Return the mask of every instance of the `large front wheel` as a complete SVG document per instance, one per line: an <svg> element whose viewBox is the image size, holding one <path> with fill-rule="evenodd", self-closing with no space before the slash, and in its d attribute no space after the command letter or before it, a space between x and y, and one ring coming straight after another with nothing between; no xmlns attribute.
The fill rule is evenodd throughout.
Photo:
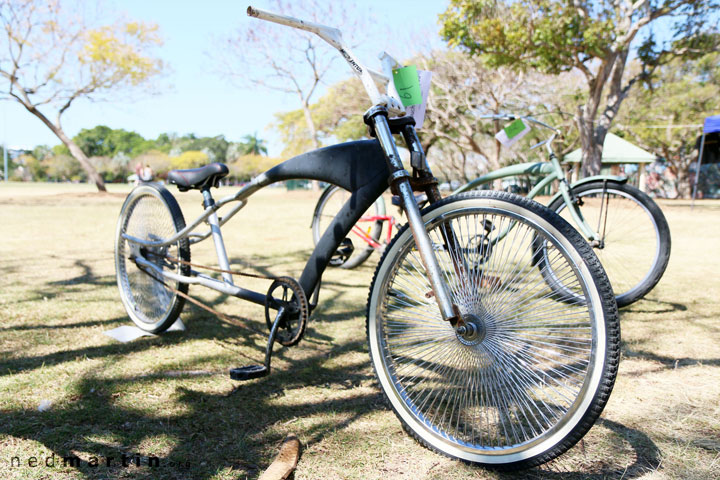
<svg viewBox="0 0 720 480"><path fill-rule="evenodd" d="M603 269L587 243L567 222L535 202L502 192L472 192L443 200L423 211L423 219L454 303L458 306L467 327L462 333L442 319L409 228L403 228L388 247L376 271L370 290L367 315L367 332L372 363L384 394L406 430L423 444L449 456L471 462L507 469L528 467L548 461L569 449L589 430L606 404L617 372L619 353L619 326L613 293ZM546 256L554 271L574 293L571 301L559 298L537 268L533 246L536 235L545 240Z"/></svg>

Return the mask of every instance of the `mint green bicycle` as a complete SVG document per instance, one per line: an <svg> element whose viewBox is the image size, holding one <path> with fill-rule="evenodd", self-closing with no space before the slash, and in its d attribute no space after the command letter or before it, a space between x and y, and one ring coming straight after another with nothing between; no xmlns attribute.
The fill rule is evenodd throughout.
<svg viewBox="0 0 720 480"><path fill-rule="evenodd" d="M496 170L477 178L454 191L452 195L477 189L498 179L521 176L543 177L527 194L527 198L535 198L554 182L558 181L558 192L551 197L547 205L576 227L592 247L603 265L611 282L619 307L627 306L645 296L658 283L668 264L671 247L671 239L668 224L660 208L649 196L628 183L626 177L605 175L588 177L571 184L567 180L561 164L552 148L552 142L560 133L557 129L530 116L517 117L512 115L500 114L479 117L485 119L512 121L518 118L551 131L550 137L530 148L545 146L548 151L548 161L521 163ZM389 241L381 241L383 225L391 216L386 215L382 196L359 221L336 255L332 267L354 268L366 260L375 250L383 251ZM326 218L332 218L348 193L331 184L323 193L317 204L312 221L313 237L317 241ZM545 275L552 276L540 254L535 260ZM489 237L493 226L487 225L487 232L478 235L477 242L482 243ZM395 222L389 222L388 234Z"/></svg>

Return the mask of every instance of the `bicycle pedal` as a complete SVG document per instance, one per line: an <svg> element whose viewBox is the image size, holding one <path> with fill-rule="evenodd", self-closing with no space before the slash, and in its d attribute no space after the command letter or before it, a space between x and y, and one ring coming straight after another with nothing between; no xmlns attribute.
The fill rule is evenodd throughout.
<svg viewBox="0 0 720 480"><path fill-rule="evenodd" d="M252 365L248 366L235 368L230 369L230 375L231 379L241 381L264 377L269 374L269 369L264 365Z"/></svg>

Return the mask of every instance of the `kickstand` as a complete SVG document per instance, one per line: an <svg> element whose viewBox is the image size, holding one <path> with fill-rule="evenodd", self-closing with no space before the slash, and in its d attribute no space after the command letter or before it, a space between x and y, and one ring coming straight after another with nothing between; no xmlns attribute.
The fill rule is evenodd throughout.
<svg viewBox="0 0 720 480"><path fill-rule="evenodd" d="M272 326L266 347L265 359L263 365L252 365L243 367L239 367L230 369L230 375L231 379L241 381L259 378L269 375L271 368L272 351L280 321L285 313L285 307L280 307Z"/></svg>

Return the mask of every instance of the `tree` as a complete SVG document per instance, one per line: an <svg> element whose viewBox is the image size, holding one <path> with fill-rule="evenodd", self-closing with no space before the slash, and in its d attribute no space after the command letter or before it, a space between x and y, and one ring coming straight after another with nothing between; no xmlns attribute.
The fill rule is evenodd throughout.
<svg viewBox="0 0 720 480"><path fill-rule="evenodd" d="M83 170L78 162L71 156L63 154L56 154L46 159L47 173L48 178L55 181L82 181L88 178Z"/></svg>
<svg viewBox="0 0 720 480"><path fill-rule="evenodd" d="M678 55L686 55L709 51L715 45L708 41L707 30L715 28L716 22L711 21L711 15L718 7L716 0L605 0L601 1L579 0L451 0L451 5L441 17L443 37L452 45L460 46L472 54L484 55L491 66L508 66L520 70L531 68L552 74L578 69L586 77L587 95L584 104L577 107L576 116L583 152L583 174L597 174L600 169L604 139L629 91L637 81L649 78L654 68ZM636 75L626 78L626 64L633 48L644 66ZM670 28L673 37L659 42L650 29L662 18Z"/></svg>
<svg viewBox="0 0 720 480"><path fill-rule="evenodd" d="M200 167L207 164L209 159L208 155L205 152L189 150L182 153L179 156L170 158L170 164L173 169L188 169Z"/></svg>
<svg viewBox="0 0 720 480"><path fill-rule="evenodd" d="M324 144L331 139L339 141L356 140L367 136L367 128L363 121L362 116L368 105L367 96L359 79L352 77L330 86L325 94L314 103L310 105L310 112L315 131L309 130L303 109L295 110L276 114L276 122L274 126L278 129L284 146L283 155L294 156L313 148L315 138Z"/></svg>
<svg viewBox="0 0 720 480"><path fill-rule="evenodd" d="M226 73L241 83L296 96L299 101L310 137L312 148L320 148L322 144L316 125L311 114L310 105L320 85L330 73L330 69L338 56L323 40L313 34L263 21L254 21L252 28L241 30L234 36L227 39L224 51L229 58L223 58L219 60ZM289 2L281 0L273 0L267 9L317 23L343 27L350 23L352 17L346 7L338 7L332 3L322 4L316 0L305 2ZM240 69L232 69L236 64Z"/></svg>
<svg viewBox="0 0 720 480"><path fill-rule="evenodd" d="M280 163L284 159L272 158L267 156L255 154L242 155L229 164L230 172L230 176L235 179L241 181L248 181L257 175L271 168Z"/></svg>
<svg viewBox="0 0 720 480"><path fill-rule="evenodd" d="M620 129L642 147L653 152L662 157L671 173L672 190L680 197L690 196L690 168L697 161L699 153L698 145L696 141L701 132L700 128L687 128L688 125L701 124L707 116L716 114L720 97L720 54L712 53L695 60L676 59L657 69L652 82L648 85L639 83L628 98L628 108L618 117Z"/></svg>
<svg viewBox="0 0 720 480"><path fill-rule="evenodd" d="M127 131L123 129L112 129L102 124L91 129L83 129L72 139L88 157L97 156L102 156L113 157L119 154L126 154L132 157L136 156L149 150L154 146L153 142L147 140L137 133L133 131Z"/></svg>
<svg viewBox="0 0 720 480"><path fill-rule="evenodd" d="M100 191L105 191L104 182L80 147L64 132L61 116L80 98L96 100L107 99L110 94L141 85L161 71L163 62L150 56L150 50L160 43L156 27L137 22L95 26L83 18L81 4L65 8L65 1L21 0L6 0L0 3L0 23L6 46L0 49L0 75L5 87L0 97L16 101L46 125L68 149Z"/></svg>
<svg viewBox="0 0 720 480"><path fill-rule="evenodd" d="M504 125L499 122L482 121L479 116L484 113L543 113L563 110L568 99L573 99L578 82L573 75L564 74L561 88L555 88L557 78L532 72L518 74L505 67L496 69L489 68L481 58L468 56L457 52L435 51L405 62L433 72L425 123L418 132L422 144L438 174L448 180L457 179L468 181L489 170L499 168L518 159L526 160L525 152L521 147L508 151L493 137ZM333 138L340 141L352 140L367 137L367 128L362 120L362 114L367 106L359 79L351 78L331 86L319 100L309 107L320 139ZM283 154L292 155L302 152L309 142L310 135L300 109L276 115L278 129L285 147ZM561 153L567 145L560 145Z"/></svg>
<svg viewBox="0 0 720 480"><path fill-rule="evenodd" d="M266 142L258 137L257 133L256 131L253 135L248 134L243 137L243 153L247 155L253 154L254 155L259 155L263 154L267 155L267 149Z"/></svg>
<svg viewBox="0 0 720 480"><path fill-rule="evenodd" d="M135 158L135 163L142 165L149 165L156 176L160 178L165 178L168 172L172 169L171 162L171 158L165 153L155 150L150 151L142 154Z"/></svg>
<svg viewBox="0 0 720 480"><path fill-rule="evenodd" d="M434 162L446 178L469 181L486 172L520 161L527 161L527 140L510 151L494 138L505 125L497 120L490 121L479 118L484 114L509 113L519 115L561 112L565 109L568 98L573 98L577 87L577 81L572 75L564 74L560 83L554 78L534 72L514 72L506 67L490 68L482 58L469 56L456 52L435 52L415 60L421 68L433 72L432 86L428 98L428 107L425 124L420 132L421 139L426 150L439 148L441 155L433 155ZM551 120L543 118L551 123L560 121L563 114L559 113ZM569 147L567 143L557 145L560 154ZM534 130L539 136L547 133ZM533 134L529 139L539 141ZM500 188L501 180L495 187Z"/></svg>

